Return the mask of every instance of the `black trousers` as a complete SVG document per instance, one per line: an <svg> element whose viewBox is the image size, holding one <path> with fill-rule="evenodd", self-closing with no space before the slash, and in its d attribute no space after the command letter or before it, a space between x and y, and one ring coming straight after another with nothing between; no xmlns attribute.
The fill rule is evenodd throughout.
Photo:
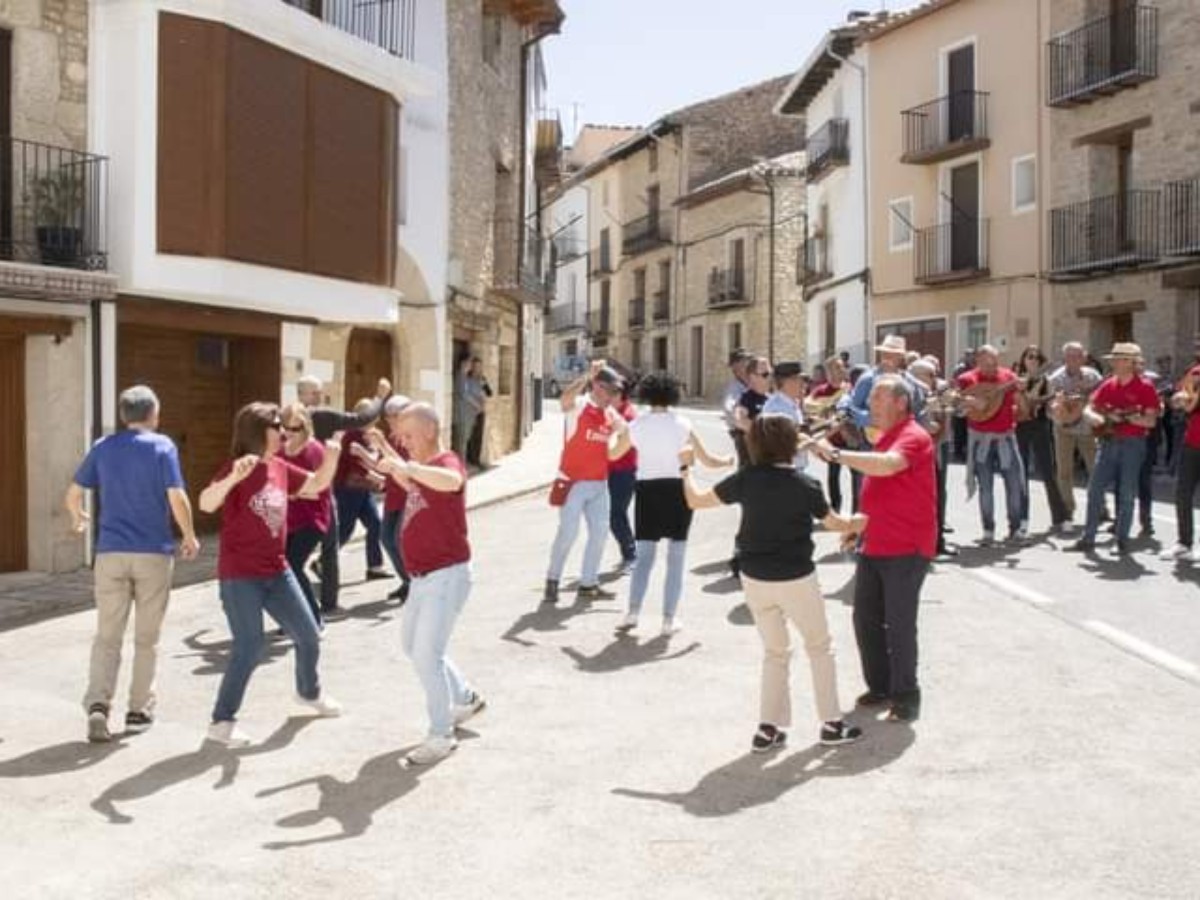
<svg viewBox="0 0 1200 900"><path fill-rule="evenodd" d="M895 557L878 557L860 556L857 562L853 614L853 622L866 685L871 693L919 702L917 627L919 595L930 564L926 558L916 555Z"/></svg>
<svg viewBox="0 0 1200 900"><path fill-rule="evenodd" d="M338 605L340 581L339 562L339 523L337 517L337 505L331 502L331 521L330 526L321 538L319 559L321 572L320 581L320 608L326 612L335 610Z"/></svg>
<svg viewBox="0 0 1200 900"><path fill-rule="evenodd" d="M1190 548L1194 540L1194 523L1193 500L1197 486L1200 482L1200 448L1183 445L1176 450L1179 455L1179 465L1176 486L1175 500L1179 543Z"/></svg>
<svg viewBox="0 0 1200 900"><path fill-rule="evenodd" d="M830 507L836 512L840 513L842 505L841 480L841 476L842 466L836 463L830 462L827 466L827 487L829 498Z"/></svg>
<svg viewBox="0 0 1200 900"><path fill-rule="evenodd" d="M315 548L322 542L324 535L315 528L306 528L288 534L286 542L286 557L293 574L297 581L316 622L321 623L323 619L311 583L305 570L308 560Z"/></svg>
<svg viewBox="0 0 1200 900"><path fill-rule="evenodd" d="M949 441L939 441L936 445L936 477L938 528L938 548L940 553L945 547L945 521L947 490L947 472L950 462L951 446Z"/></svg>
<svg viewBox="0 0 1200 900"><path fill-rule="evenodd" d="M475 419L471 434L468 439L466 447L466 463L481 467L481 457L483 441L485 417L485 413L480 413Z"/></svg>
<svg viewBox="0 0 1200 900"><path fill-rule="evenodd" d="M1021 522L1027 523L1030 516L1030 499L1029 478L1031 456L1038 474L1044 485L1051 514L1052 524L1057 525L1069 519L1064 501L1057 483L1052 425L1049 419L1035 419L1016 425L1016 438L1026 477L1025 503Z"/></svg>

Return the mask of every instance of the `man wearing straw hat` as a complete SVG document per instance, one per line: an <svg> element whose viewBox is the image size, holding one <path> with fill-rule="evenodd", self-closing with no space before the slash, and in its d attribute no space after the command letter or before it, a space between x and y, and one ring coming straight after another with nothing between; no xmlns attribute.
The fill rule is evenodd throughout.
<svg viewBox="0 0 1200 900"><path fill-rule="evenodd" d="M1093 553L1106 491L1115 484L1117 492L1116 555L1127 555L1130 551L1129 544L1139 472L1146 452L1146 436L1156 426L1161 407L1155 385L1136 372L1136 365L1142 358L1140 347L1135 343L1117 342L1105 359L1111 360L1112 372L1094 391L1084 414L1095 427L1104 429L1099 444L1095 468L1089 481L1086 522L1083 536L1066 550L1076 552Z"/></svg>

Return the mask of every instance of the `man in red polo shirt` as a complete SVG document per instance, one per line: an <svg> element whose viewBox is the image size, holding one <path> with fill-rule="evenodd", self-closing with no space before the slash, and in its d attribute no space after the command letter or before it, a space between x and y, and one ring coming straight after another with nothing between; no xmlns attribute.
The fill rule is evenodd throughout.
<svg viewBox="0 0 1200 900"><path fill-rule="evenodd" d="M1178 541L1173 547L1163 552L1161 558L1168 561L1190 562L1194 559L1192 550L1194 535L1193 497L1200 479L1200 395L1200 363L1189 370L1178 383L1176 392L1171 398L1171 405L1188 417L1180 454L1175 496L1178 536Z"/></svg>
<svg viewBox="0 0 1200 900"><path fill-rule="evenodd" d="M1101 432L1095 467L1091 474L1088 486L1088 503L1084 535L1067 551L1090 553L1093 549L1107 490L1115 485L1117 492L1116 555L1125 555L1130 552L1129 541L1140 470L1146 453L1146 438L1151 428L1156 427L1161 405L1154 384L1136 372L1135 365L1142 357L1138 344L1119 342L1105 358L1111 360L1112 374L1101 383L1092 394L1083 415Z"/></svg>
<svg viewBox="0 0 1200 900"><path fill-rule="evenodd" d="M974 368L958 376L955 383L963 395L968 421L967 485L969 497L978 486L982 531L981 543L986 546L995 541L994 473L999 472L1004 480L1006 513L1009 526L1008 540L1023 540L1028 536L1022 524L1027 486L1015 433L1017 392L1020 382L1012 370L999 365L997 349L985 344L976 351Z"/></svg>
<svg viewBox="0 0 1200 900"><path fill-rule="evenodd" d="M917 616L920 590L937 547L937 520L935 448L929 433L912 417L910 390L902 376L890 374L878 377L869 396L871 422L882 432L872 452L843 451L822 440L815 445L817 453L827 462L840 464L865 475L859 504L867 519L856 570L853 623L868 691L857 700L860 706L889 706L892 721L913 721L919 717L921 696L917 675Z"/></svg>

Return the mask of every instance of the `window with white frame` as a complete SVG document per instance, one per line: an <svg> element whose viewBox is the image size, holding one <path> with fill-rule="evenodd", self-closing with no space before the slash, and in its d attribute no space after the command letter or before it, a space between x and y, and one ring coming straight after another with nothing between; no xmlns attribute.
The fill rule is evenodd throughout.
<svg viewBox="0 0 1200 900"><path fill-rule="evenodd" d="M1012 165L1012 210L1015 214L1030 211L1037 207L1036 158L1033 154L1013 159Z"/></svg>
<svg viewBox="0 0 1200 900"><path fill-rule="evenodd" d="M895 252L911 249L913 238L913 219L914 213L913 200L910 196L890 201L888 205L889 250Z"/></svg>

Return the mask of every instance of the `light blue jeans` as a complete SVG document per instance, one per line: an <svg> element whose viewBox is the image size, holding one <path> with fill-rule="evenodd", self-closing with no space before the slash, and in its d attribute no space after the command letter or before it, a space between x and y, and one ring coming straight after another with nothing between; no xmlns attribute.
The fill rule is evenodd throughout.
<svg viewBox="0 0 1200 900"><path fill-rule="evenodd" d="M1085 528L1083 540L1093 543L1096 537L1107 490L1115 485L1118 493L1116 505L1116 537L1123 541L1128 539L1131 531L1138 486L1138 476L1146 454L1147 443L1144 438L1127 437L1106 439L1099 442L1095 466L1088 483L1088 498Z"/></svg>
<svg viewBox="0 0 1200 900"><path fill-rule="evenodd" d="M999 473L1003 479L1005 491L1005 508L1010 532L1016 532L1020 527L1025 508L1025 479L1024 472L1014 439L1011 451L1013 456L1006 471L1001 469L1000 448L996 445L988 447L983 460L972 460L978 481L979 503L983 530L990 533L995 531L994 474Z"/></svg>
<svg viewBox="0 0 1200 900"><path fill-rule="evenodd" d="M663 618L674 618L682 594L684 569L687 545L687 541L672 540L668 542L666 579L664 587L663 608ZM629 612L636 615L640 613L654 564L658 542L638 539L636 546L637 554L630 587Z"/></svg>
<svg viewBox="0 0 1200 900"><path fill-rule="evenodd" d="M599 569L610 522L610 500L607 480L575 481L571 486L566 500L560 511L559 526L552 546L547 580L560 581L567 557L578 535L581 517L587 520L587 535L579 584L584 587L597 586Z"/></svg>
<svg viewBox="0 0 1200 900"><path fill-rule="evenodd" d="M472 692L461 673L446 654L448 643L456 621L469 595L472 581L470 563L461 563L412 578L409 597L403 609L402 630L402 648L412 662L426 695L430 737L450 737L453 733L453 705L467 703Z"/></svg>

